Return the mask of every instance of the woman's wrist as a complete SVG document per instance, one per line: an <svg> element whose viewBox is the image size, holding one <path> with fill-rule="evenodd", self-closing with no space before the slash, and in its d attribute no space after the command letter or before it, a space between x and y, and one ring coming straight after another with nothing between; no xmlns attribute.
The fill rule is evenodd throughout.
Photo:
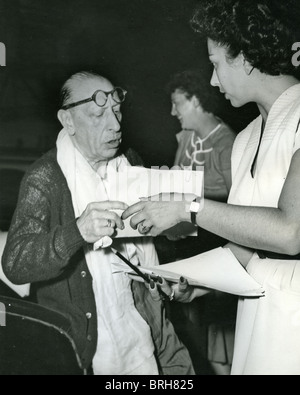
<svg viewBox="0 0 300 395"><path fill-rule="evenodd" d="M191 202L185 202L184 212L181 213L181 221L184 222L190 222L195 225L197 225L197 217L200 211L202 210L204 201L202 197L197 197Z"/></svg>

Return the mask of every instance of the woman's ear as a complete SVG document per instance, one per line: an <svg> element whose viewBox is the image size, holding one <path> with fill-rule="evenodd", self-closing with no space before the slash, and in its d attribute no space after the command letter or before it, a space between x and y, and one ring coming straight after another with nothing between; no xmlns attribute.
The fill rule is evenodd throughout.
<svg viewBox="0 0 300 395"><path fill-rule="evenodd" d="M199 99L194 95L191 100L192 100L193 105L195 109L196 109L198 113L201 112L199 113L203 113L206 111L204 111L201 103Z"/></svg>
<svg viewBox="0 0 300 395"><path fill-rule="evenodd" d="M64 110L60 109L57 115L60 122L64 128L68 133L71 136L75 134L74 122L73 121L71 113L67 110Z"/></svg>
<svg viewBox="0 0 300 395"><path fill-rule="evenodd" d="M193 97L192 95L192 100L191 98L194 108L198 108L200 106L200 102L198 98L194 95Z"/></svg>
<svg viewBox="0 0 300 395"><path fill-rule="evenodd" d="M253 66L249 63L244 56L245 55L241 53L239 56L241 56L241 60L243 63L243 67L245 71L245 73L249 76L253 72L254 68L254 66Z"/></svg>

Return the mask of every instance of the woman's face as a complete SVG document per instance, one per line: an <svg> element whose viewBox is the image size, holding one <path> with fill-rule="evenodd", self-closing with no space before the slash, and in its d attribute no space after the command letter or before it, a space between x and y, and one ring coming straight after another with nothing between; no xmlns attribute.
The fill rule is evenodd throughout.
<svg viewBox="0 0 300 395"><path fill-rule="evenodd" d="M245 61L243 56L239 55L234 59L229 58L228 56L226 47L218 45L217 43L210 39L208 39L208 48L209 58L214 67L213 74L211 80L211 85L215 87L219 87L221 93L225 93L225 98L231 102L234 107L240 107L251 101L249 93L250 92L249 77L245 69Z"/></svg>
<svg viewBox="0 0 300 395"><path fill-rule="evenodd" d="M183 130L196 130L199 123L199 117L202 112L203 114L203 109L194 96L190 99L187 98L186 94L179 89L177 89L172 93L171 98L172 105L171 114L172 116L176 116L181 124Z"/></svg>

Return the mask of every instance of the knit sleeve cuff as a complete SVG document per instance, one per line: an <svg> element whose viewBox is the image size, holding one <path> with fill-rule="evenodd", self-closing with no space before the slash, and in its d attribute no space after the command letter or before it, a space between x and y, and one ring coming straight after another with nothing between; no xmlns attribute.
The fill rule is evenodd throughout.
<svg viewBox="0 0 300 395"><path fill-rule="evenodd" d="M61 229L61 233L62 231L61 237L57 238L58 240L57 250L65 257L70 257L78 251L82 247L86 244L86 243L81 234L77 226L76 220L74 220L65 225Z"/></svg>

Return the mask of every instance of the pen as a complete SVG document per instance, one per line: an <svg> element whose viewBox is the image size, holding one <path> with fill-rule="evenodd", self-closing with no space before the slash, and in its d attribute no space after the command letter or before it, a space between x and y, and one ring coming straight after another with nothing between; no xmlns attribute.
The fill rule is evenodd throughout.
<svg viewBox="0 0 300 395"><path fill-rule="evenodd" d="M134 265L121 254L118 251L111 247L111 249L116 256L117 256L125 263L142 278L143 278L146 283L150 284L150 278L141 271L138 267ZM160 292L162 296L167 298L170 299L170 298L164 291L160 289Z"/></svg>
<svg viewBox="0 0 300 395"><path fill-rule="evenodd" d="M111 248L111 249L116 256L117 256L133 270L141 277L143 278L145 282L149 284L150 282L150 278L143 273L138 267L134 265L121 254L116 250L113 248Z"/></svg>

